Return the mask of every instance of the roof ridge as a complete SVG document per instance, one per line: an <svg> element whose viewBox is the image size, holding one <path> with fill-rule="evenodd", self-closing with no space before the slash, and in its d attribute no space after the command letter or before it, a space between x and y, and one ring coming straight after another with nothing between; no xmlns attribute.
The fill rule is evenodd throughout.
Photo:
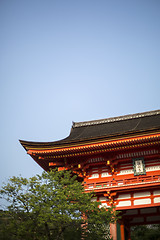
<svg viewBox="0 0 160 240"><path fill-rule="evenodd" d="M112 117L104 119L94 120L90 121L78 122L73 122L72 124L72 128L87 126L96 125L112 122L127 120L132 119L145 117L150 116L156 115L160 114L160 110L152 110L154 111L149 111L140 113L124 115L116 117Z"/></svg>

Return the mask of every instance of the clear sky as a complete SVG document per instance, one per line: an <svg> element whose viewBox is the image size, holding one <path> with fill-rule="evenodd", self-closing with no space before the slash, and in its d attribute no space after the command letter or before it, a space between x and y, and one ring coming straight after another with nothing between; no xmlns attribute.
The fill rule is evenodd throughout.
<svg viewBox="0 0 160 240"><path fill-rule="evenodd" d="M11 176L21 174L26 177L41 173L41 169L25 152L18 140L45 141L53 141L68 137L71 128L72 122L98 119L153 110L160 109L160 0L154 0L47 0L0 0L0 99L1 113L0 122L1 130L0 147L1 151L0 184Z"/></svg>

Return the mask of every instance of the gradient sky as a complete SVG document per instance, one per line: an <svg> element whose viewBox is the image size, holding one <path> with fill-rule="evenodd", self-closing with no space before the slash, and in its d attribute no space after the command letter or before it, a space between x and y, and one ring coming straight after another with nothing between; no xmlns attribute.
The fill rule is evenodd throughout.
<svg viewBox="0 0 160 240"><path fill-rule="evenodd" d="M54 0L0 0L0 93L1 115L0 119L1 133L0 143L1 151L0 184L11 176L21 174L26 178L42 172L41 168L28 156L20 144L18 139L33 141L55 141L68 136L73 122L99 119L134 113L160 109L160 0L154 0Z"/></svg>

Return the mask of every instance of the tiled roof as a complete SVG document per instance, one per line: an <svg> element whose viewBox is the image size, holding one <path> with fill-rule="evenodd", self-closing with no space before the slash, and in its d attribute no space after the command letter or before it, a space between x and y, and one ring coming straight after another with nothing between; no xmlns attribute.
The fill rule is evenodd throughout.
<svg viewBox="0 0 160 240"><path fill-rule="evenodd" d="M73 122L73 124L72 128L86 126L96 125L101 124L105 124L105 123L121 121L126 120L135 119L144 117L157 115L160 114L160 110L156 110L154 111L144 112L142 113L132 114L121 116L109 118L96 120L91 121L79 122Z"/></svg>
<svg viewBox="0 0 160 240"><path fill-rule="evenodd" d="M21 144L26 148L28 146L35 148L37 147L39 148L57 146L65 145L71 143L81 142L86 141L99 139L103 138L107 138L127 135L128 134L136 133L140 132L140 133L157 130L155 131L160 131L160 110L155 110L157 111L151 111L147 112L128 115L117 117L98 120L92 121L83 122L79 122L73 123L70 134L68 137L59 141L51 142L32 142L24 141L20 140Z"/></svg>
<svg viewBox="0 0 160 240"><path fill-rule="evenodd" d="M124 134L131 132L143 131L155 128L160 128L160 110L156 110L158 111L153 111L141 113L122 116L92 121L84 122L73 123L73 124L70 135L67 139L69 140L82 139L106 136Z"/></svg>

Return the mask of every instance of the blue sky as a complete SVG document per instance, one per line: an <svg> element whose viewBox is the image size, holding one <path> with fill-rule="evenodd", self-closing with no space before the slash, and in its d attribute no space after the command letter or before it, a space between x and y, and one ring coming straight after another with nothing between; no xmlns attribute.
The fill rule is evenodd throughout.
<svg viewBox="0 0 160 240"><path fill-rule="evenodd" d="M42 172L41 168L29 157L19 143L19 139L35 141L54 141L67 137L73 121L82 121L98 119L152 110L160 109L160 0L154 0L80 0L45 0L18 0L0 0L0 26L1 32L0 43L0 93L1 115L0 121L1 131L1 155L0 184L11 176L22 174L22 176L29 177Z"/></svg>

